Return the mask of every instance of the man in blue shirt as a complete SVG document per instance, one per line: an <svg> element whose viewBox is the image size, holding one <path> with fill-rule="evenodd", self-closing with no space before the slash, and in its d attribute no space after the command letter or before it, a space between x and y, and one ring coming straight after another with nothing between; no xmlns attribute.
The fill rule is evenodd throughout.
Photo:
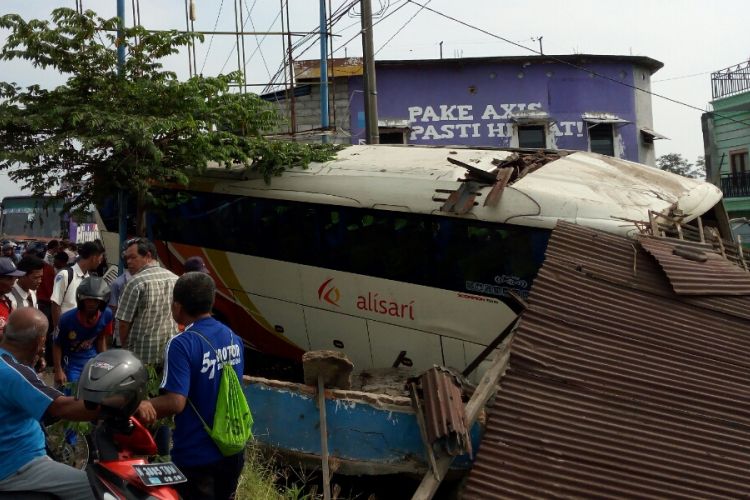
<svg viewBox="0 0 750 500"><path fill-rule="evenodd" d="M55 383L61 386L69 382L77 382L85 363L98 353L106 350L106 342L113 332L113 313L107 306L110 296L110 289L102 277L88 276L81 282L76 291L76 297L77 307L63 314L60 319L53 345L54 377Z"/></svg>
<svg viewBox="0 0 750 500"><path fill-rule="evenodd" d="M176 322L187 326L185 331L169 340L165 350L164 374L161 386L162 395L150 400L152 408L148 409L146 402L142 404L139 416L148 422L158 418L175 415L175 425L171 458L189 480L178 487L178 491L184 498L199 499L233 499L244 461L243 452L225 458L206 432L196 412L212 427L222 369L234 369L241 378L243 374L243 343L227 326L210 317L215 295L215 284L209 275L199 272L187 272L176 281L173 292L172 316Z"/></svg>
<svg viewBox="0 0 750 500"><path fill-rule="evenodd" d="M85 472L52 460L46 455L44 434L40 422L44 418L84 421L95 419L98 412L85 409L83 402L67 396L45 385L37 376L32 367L43 355L48 323L43 313L34 308L22 307L10 314L0 348L0 415L0 491L28 491L49 493L64 499L94 499L93 494Z"/></svg>

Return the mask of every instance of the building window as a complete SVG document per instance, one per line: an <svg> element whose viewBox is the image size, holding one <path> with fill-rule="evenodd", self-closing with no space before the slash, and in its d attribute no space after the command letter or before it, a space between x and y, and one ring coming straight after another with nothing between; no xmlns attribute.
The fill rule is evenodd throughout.
<svg viewBox="0 0 750 500"><path fill-rule="evenodd" d="M606 123L600 123L589 127L588 131L590 140L590 151L601 154L610 156L614 156L614 137L612 124Z"/></svg>
<svg viewBox="0 0 750 500"><path fill-rule="evenodd" d="M730 159L731 173L734 175L742 174L746 172L748 165L748 153L747 149L742 150L730 151Z"/></svg>
<svg viewBox="0 0 750 500"><path fill-rule="evenodd" d="M546 133L544 125L518 125L518 148L546 148Z"/></svg>
<svg viewBox="0 0 750 500"><path fill-rule="evenodd" d="M408 129L402 128L379 127L379 144L406 144L406 141Z"/></svg>

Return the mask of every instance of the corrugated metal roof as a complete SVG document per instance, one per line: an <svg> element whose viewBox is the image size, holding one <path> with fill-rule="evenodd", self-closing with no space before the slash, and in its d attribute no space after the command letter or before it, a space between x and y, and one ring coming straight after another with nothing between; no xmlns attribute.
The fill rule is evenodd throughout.
<svg viewBox="0 0 750 500"><path fill-rule="evenodd" d="M694 243L684 242L679 240L648 237L641 237L639 240L644 249L650 253L658 262L663 269L675 293L682 295L750 295L750 274L744 269L730 262L707 245L703 248L699 247Z"/></svg>
<svg viewBox="0 0 750 500"><path fill-rule="evenodd" d="M529 306L516 333L511 352L510 365L489 415L488 425L466 487L465 498L553 497L561 496L668 498L677 497L738 497L750 494L747 479L750 468L750 327L748 296L684 297L676 295L655 260L634 241L561 222L555 230L548 246L546 259L529 297Z"/></svg>
<svg viewBox="0 0 750 500"><path fill-rule="evenodd" d="M461 388L453 374L439 367L434 367L420 376L424 400L425 421L427 434L430 445L440 441L445 451L454 456L466 453L471 453L471 440L466 420L465 410L461 396Z"/></svg>

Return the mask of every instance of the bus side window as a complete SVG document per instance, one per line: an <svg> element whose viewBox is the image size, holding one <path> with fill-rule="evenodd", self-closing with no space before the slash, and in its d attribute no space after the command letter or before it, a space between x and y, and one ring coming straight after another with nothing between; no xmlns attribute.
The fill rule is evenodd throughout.
<svg viewBox="0 0 750 500"><path fill-rule="evenodd" d="M341 263L344 257L345 253L343 249L346 232L346 229L341 211L335 208L327 207L321 207L318 220L319 230L321 234L321 250L318 257L319 265L331 269L341 269Z"/></svg>
<svg viewBox="0 0 750 500"><path fill-rule="evenodd" d="M383 239L387 237L382 228L384 221L378 214L351 210L347 212L348 220L345 245L348 257L345 261L350 272L383 277L384 271L381 250Z"/></svg>

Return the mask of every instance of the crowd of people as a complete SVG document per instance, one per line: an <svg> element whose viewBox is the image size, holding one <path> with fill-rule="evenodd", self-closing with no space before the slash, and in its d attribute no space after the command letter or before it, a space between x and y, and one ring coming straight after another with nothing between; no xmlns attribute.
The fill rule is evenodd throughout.
<svg viewBox="0 0 750 500"><path fill-rule="evenodd" d="M119 347L131 351L142 363L153 366L162 378L160 396L141 402L135 415L148 425L161 418L174 416L171 458L189 480L177 488L184 498L232 498L244 463L243 453L224 457L205 430L202 421L212 423L219 387L218 371L231 366L241 378L244 362L242 349L229 349L233 357L219 360L215 355L243 342L229 328L212 317L216 286L200 256L191 258L184 263L185 273L179 277L158 263L155 245L145 237L127 240L122 254L127 270L118 276L116 266L107 265L104 246L99 240L76 245L56 241L28 244L19 259L12 248L0 258L0 384L13 390L0 391L0 418L8 432L0 433L0 491L43 491L65 498L93 498L85 473L49 459L46 455L42 425L45 419L95 420L97 414L80 406L69 389L77 382L87 361L105 350ZM39 374L51 371L55 388L45 384Z"/></svg>

